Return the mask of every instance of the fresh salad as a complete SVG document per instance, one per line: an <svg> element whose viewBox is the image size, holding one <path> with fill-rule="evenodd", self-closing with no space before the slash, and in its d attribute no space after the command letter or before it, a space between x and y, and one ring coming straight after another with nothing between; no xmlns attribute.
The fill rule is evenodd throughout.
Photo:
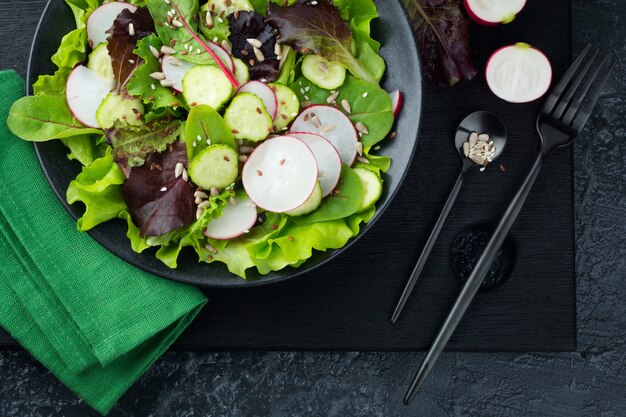
<svg viewBox="0 0 626 417"><path fill-rule="evenodd" d="M128 223L127 237L136 253L156 247L156 257L171 268L176 268L181 250L192 247L201 262L223 262L232 273L245 278L247 269L256 268L261 274L301 265L317 251L341 248L373 217L384 186L381 175L391 166L389 157L375 154L381 141L396 134L391 131L401 104L401 92L387 92L378 85L385 71L385 62L378 53L380 44L370 36L370 22L378 16L373 0L136 0L132 1L66 0L73 12L77 28L65 35L52 61L59 69L52 75L42 75L33 86L34 95L17 101L11 109L7 125L20 138L34 142L60 139L69 150L68 157L83 164L82 172L69 185L66 196L69 204L82 203L86 210L76 225L81 232L113 219L122 219Z"/></svg>

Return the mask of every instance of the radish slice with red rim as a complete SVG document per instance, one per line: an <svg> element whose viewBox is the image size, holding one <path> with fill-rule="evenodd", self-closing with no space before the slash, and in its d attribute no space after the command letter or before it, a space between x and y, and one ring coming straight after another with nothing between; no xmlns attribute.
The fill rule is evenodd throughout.
<svg viewBox="0 0 626 417"><path fill-rule="evenodd" d="M392 111L394 115L395 118L397 118L402 109L403 101L403 95L401 91L397 90L396 90L389 94L391 95L390 96L392 101Z"/></svg>
<svg viewBox="0 0 626 417"><path fill-rule="evenodd" d="M506 24L512 22L518 13L520 13L525 6L527 0L464 0L465 9L473 20L482 25L491 26L499 24Z"/></svg>
<svg viewBox="0 0 626 417"><path fill-rule="evenodd" d="M84 66L78 65L72 72L68 78L66 86L66 99L70 110L76 119L88 127L99 128L96 115L98 109L110 91L111 85L110 81L100 75L96 72Z"/></svg>
<svg viewBox="0 0 626 417"><path fill-rule="evenodd" d="M231 55L222 47L216 43L211 41L203 41L220 59L233 75L235 71L235 67L234 62Z"/></svg>
<svg viewBox="0 0 626 417"><path fill-rule="evenodd" d="M262 82L258 81L250 81L245 84L239 88L238 92L245 92L250 93L260 98L263 102L269 115L272 117L272 120L276 119L278 107L278 103L276 94L268 85Z"/></svg>
<svg viewBox="0 0 626 417"><path fill-rule="evenodd" d="M339 152L342 162L349 166L353 164L357 154L358 135L356 130L350 119L341 111L334 107L325 105L312 105L303 110L293 123L291 127L291 131L298 132L305 132L314 133L320 135L329 141Z"/></svg>
<svg viewBox="0 0 626 417"><path fill-rule="evenodd" d="M182 82L184 77L190 69L196 66L197 64L171 57L164 57L162 64L162 71L165 76L167 80L174 82L173 88L179 92L183 92L183 87Z"/></svg>
<svg viewBox="0 0 626 417"><path fill-rule="evenodd" d="M289 135L301 140L310 148L316 158L318 169L318 178L322 191L322 197L329 195L336 187L340 177L342 169L341 159L337 150L328 140L321 136L313 133L299 132L292 132Z"/></svg>
<svg viewBox="0 0 626 417"><path fill-rule="evenodd" d="M317 162L310 148L302 141L293 137L281 136L272 139L268 139L259 145L249 157L242 170L242 182L247 194L257 206L272 212L283 213L299 207L306 202L315 189L318 178Z"/></svg>
<svg viewBox="0 0 626 417"><path fill-rule="evenodd" d="M109 35L105 32L110 29L118 15L125 9L135 12L137 8L135 5L124 2L110 2L112 3L107 3L95 9L88 18L86 24L87 34L91 47L94 48L101 43L107 41Z"/></svg>
<svg viewBox="0 0 626 417"><path fill-rule="evenodd" d="M203 232L206 237L218 240L226 240L238 237L248 232L256 223L258 218L256 205L248 198L236 198L235 204L227 204L224 208L221 216L211 221Z"/></svg>
<svg viewBox="0 0 626 417"><path fill-rule="evenodd" d="M523 103L535 100L544 95L550 87L552 76L552 71L550 63L546 56L540 51L524 43L518 43L514 45L504 47L498 50L490 57L486 67L486 79L490 89L497 96L504 100L514 103Z"/></svg>

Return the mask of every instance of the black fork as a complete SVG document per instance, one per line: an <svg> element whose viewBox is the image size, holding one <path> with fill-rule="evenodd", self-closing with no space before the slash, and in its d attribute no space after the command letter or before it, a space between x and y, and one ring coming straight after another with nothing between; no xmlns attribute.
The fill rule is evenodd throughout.
<svg viewBox="0 0 626 417"><path fill-rule="evenodd" d="M606 57L599 63L597 59L597 51L590 55L592 46L588 45L551 92L537 118L537 130L541 139L541 149L533 166L505 212L489 242L482 253L445 321L419 370L406 394L404 401L407 405L411 401L422 384L456 328L477 292L506 237L511 229L528 196L533 185L548 155L556 148L569 145L581 131L588 120L604 86L615 64L606 65L607 61Z"/></svg>

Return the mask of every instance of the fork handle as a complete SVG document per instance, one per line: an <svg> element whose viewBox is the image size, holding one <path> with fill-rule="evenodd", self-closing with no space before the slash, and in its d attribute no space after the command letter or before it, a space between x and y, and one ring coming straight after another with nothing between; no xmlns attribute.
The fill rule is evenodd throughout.
<svg viewBox="0 0 626 417"><path fill-rule="evenodd" d="M520 188L510 203L486 247L482 253L440 330L405 396L404 401L407 405L411 401L424 381L455 330L480 287L506 237L511 229L525 202L541 170L547 155L541 152Z"/></svg>

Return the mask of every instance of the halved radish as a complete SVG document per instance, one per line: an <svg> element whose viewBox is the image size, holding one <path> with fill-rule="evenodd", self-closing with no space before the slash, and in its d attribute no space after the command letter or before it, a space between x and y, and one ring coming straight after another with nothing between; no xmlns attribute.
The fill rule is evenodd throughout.
<svg viewBox="0 0 626 417"><path fill-rule="evenodd" d="M249 197L260 207L268 211L282 213L298 208L307 201L315 189L317 182L317 162L310 148L300 140L290 136L281 136L262 142L249 157L243 169L242 176L243 185Z"/></svg>
<svg viewBox="0 0 626 417"><path fill-rule="evenodd" d="M95 9L88 18L86 25L87 34L91 47L94 48L99 44L106 41L109 35L105 32L110 29L118 15L124 10L128 9L132 12L136 11L137 7L134 5L129 3L116 1L114 2L107 3Z"/></svg>
<svg viewBox="0 0 626 417"><path fill-rule="evenodd" d="M72 72L68 78L66 86L66 99L69 107L75 118L85 125L91 127L96 128L100 127L97 121L96 116L97 111L101 104L110 92L111 85L109 81L94 71L84 66L78 65Z"/></svg>
<svg viewBox="0 0 626 417"><path fill-rule="evenodd" d="M487 26L491 26L499 24L506 24L512 22L525 6L527 0L464 0L465 8L472 19L478 23Z"/></svg>
<svg viewBox="0 0 626 417"><path fill-rule="evenodd" d="M504 100L515 103L524 103L538 99L547 92L551 83L552 73L550 62L542 52L525 43L516 43L518 44L503 47L496 51L487 62L486 71L486 80L493 93Z"/></svg>
<svg viewBox="0 0 626 417"><path fill-rule="evenodd" d="M341 159L337 150L328 140L321 136L313 133L301 132L292 132L289 135L301 140L311 149L317 161L318 169L318 179L320 183L323 198L328 195L335 189L340 177L342 168Z"/></svg>
<svg viewBox="0 0 626 417"><path fill-rule="evenodd" d="M184 77L190 69L198 65L187 61L175 59L176 58L165 57L162 62L162 71L165 76L167 80L171 80L175 84L171 87L180 92L184 91L182 83Z"/></svg>
<svg viewBox="0 0 626 417"><path fill-rule="evenodd" d="M397 118L399 114L402 109L403 101L403 95L401 91L400 90L396 90L389 94L391 95L390 96L392 101L392 110L395 118Z"/></svg>
<svg viewBox="0 0 626 417"><path fill-rule="evenodd" d="M298 132L307 132L319 134L328 140L339 152L342 162L349 166L353 164L357 154L358 135L356 130L350 119L341 111L334 107L325 105L312 105L303 110L293 123L291 127L291 131Z"/></svg>
<svg viewBox="0 0 626 417"><path fill-rule="evenodd" d="M278 103L277 98L275 92L266 84L262 82L258 81L250 81L240 87L238 91L242 93L245 92L253 94L260 98L263 102L269 115L272 117L272 121L277 117Z"/></svg>
<svg viewBox="0 0 626 417"><path fill-rule="evenodd" d="M258 216L256 205L248 198L236 198L235 204L227 204L224 208L221 216L211 221L203 232L206 237L219 240L226 240L235 238L246 233L256 224Z"/></svg>

